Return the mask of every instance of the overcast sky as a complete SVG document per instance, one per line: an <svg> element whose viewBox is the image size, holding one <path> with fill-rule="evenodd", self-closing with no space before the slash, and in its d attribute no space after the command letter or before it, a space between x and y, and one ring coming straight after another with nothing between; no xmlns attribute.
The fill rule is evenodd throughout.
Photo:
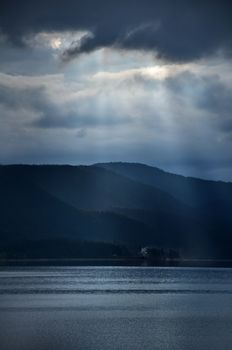
<svg viewBox="0 0 232 350"><path fill-rule="evenodd" d="M178 0L146 0L140 1L114 0L0 0L0 163L55 163L86 164L102 161L120 161L140 162L160 167L173 172L206 178L232 181L232 1Z"/></svg>

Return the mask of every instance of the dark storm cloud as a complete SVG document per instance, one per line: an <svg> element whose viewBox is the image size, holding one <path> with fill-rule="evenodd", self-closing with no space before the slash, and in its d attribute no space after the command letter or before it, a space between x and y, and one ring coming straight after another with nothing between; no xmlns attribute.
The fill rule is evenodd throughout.
<svg viewBox="0 0 232 350"><path fill-rule="evenodd" d="M1 0L0 9L0 24L2 32L6 34L11 42L22 44L25 35L42 31L85 30L92 32L92 36L86 37L82 42L77 44L73 43L69 49L63 53L63 59L68 60L83 52L87 53L101 47L109 47L114 46L127 49L151 50L170 60L179 61L189 61L213 53L218 49L222 49L226 54L231 54L232 40L232 23L231 19L232 7L232 1L188 0L144 0L138 1L120 0L116 1L102 0L97 1L91 0L71 0L67 1L61 0L43 0L39 1L27 0Z"/></svg>

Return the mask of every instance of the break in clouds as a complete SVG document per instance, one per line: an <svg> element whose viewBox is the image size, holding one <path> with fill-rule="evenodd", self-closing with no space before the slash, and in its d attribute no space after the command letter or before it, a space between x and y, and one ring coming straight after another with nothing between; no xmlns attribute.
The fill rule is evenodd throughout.
<svg viewBox="0 0 232 350"><path fill-rule="evenodd" d="M1 1L0 18L0 124L0 162L5 163L88 163L100 161L136 161L158 166L170 171L207 178L231 180L232 158L230 150L232 143L232 75L231 52L232 38L231 2L194 1L145 1L141 2L77 1Z"/></svg>

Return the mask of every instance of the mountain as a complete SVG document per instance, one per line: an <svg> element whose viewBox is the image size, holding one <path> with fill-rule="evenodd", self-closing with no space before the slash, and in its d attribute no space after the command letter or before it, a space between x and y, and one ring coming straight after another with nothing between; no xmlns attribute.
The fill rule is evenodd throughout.
<svg viewBox="0 0 232 350"><path fill-rule="evenodd" d="M45 240L54 242L58 240L101 242L127 247L132 250L138 250L141 246L152 245L179 248L189 254L201 256L232 257L231 249L232 243L231 231L232 225L231 211L232 207L232 183L227 183L201 180L168 173L156 168L141 164L131 163L102 163L89 166L48 165L37 166L33 165L14 165L0 166L0 254L7 247L23 242Z"/></svg>
<svg viewBox="0 0 232 350"><path fill-rule="evenodd" d="M128 163L116 162L114 163L101 163L93 165L115 172L115 173L126 177L140 183L148 185L165 192L182 201L187 204L198 207L220 202L229 202L231 205L232 199L232 183L228 183L220 181L212 181L199 179L190 177L186 177L166 172L161 169L138 163Z"/></svg>

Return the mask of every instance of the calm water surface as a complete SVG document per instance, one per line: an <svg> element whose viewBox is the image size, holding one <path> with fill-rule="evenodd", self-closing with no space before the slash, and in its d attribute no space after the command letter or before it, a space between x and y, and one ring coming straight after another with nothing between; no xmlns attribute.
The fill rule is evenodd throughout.
<svg viewBox="0 0 232 350"><path fill-rule="evenodd" d="M192 350L217 350L232 349L232 269L207 269L136 267L5 267L0 269L0 350L87 350L134 349L144 350L149 349Z"/></svg>

